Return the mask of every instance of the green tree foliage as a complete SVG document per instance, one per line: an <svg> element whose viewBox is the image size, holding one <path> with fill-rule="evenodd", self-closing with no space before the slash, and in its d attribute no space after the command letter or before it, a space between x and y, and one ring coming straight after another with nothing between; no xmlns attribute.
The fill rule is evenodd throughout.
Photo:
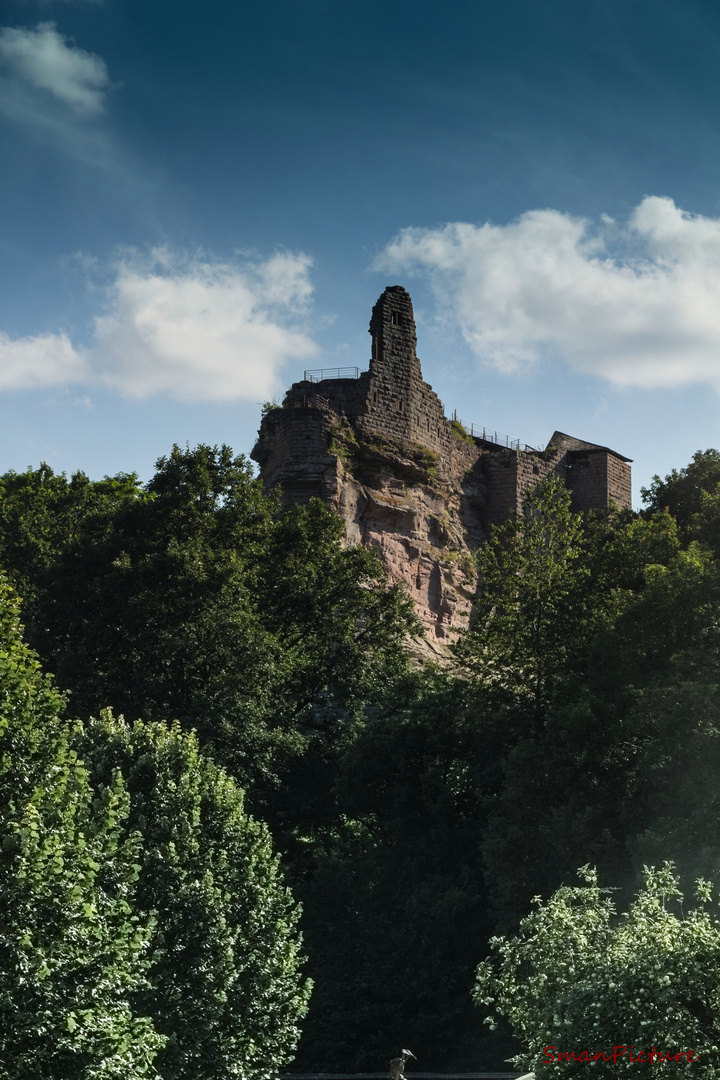
<svg viewBox="0 0 720 1080"><path fill-rule="evenodd" d="M591 570L589 595L578 597L578 608L584 603L586 625L546 713L544 729L537 738L515 738L504 752L503 773L484 833L483 852L489 876L489 891L500 925L506 930L521 914L533 893L549 894L584 857L600 865L604 879L626 890L633 887L642 863L673 858L686 878L720 872L720 849L716 835L717 804L715 776L718 765L718 721L720 568L710 553L695 542L678 552L672 530L667 530L660 513L648 521L637 521L618 528L614 539L582 558ZM608 547L616 570L605 589L599 588ZM639 552L667 561L649 563L639 572L633 569Z"/></svg>
<svg viewBox="0 0 720 1080"><path fill-rule="evenodd" d="M701 596L706 585L684 569L702 554L682 554L675 521L663 510L646 520L613 511L584 518L569 511L569 494L554 482L538 486L526 502L525 513L497 532L478 556L484 569L477 621L458 651L470 678L468 690L487 738L497 756L496 787L488 802L482 844L490 904L500 927L507 929L521 916L533 894L551 892L583 859L592 858L615 885L631 884L640 848L629 838L649 826L656 809L638 799L634 777L642 772L646 735L627 726L642 687L667 674L671 656L699 639Z"/></svg>
<svg viewBox="0 0 720 1080"><path fill-rule="evenodd" d="M279 522L269 544L260 587L263 624L283 651L285 676L277 684L273 713L294 733L301 751L287 759L281 790L259 791L255 797L263 812L283 836L304 837L336 818L334 785L340 759L365 725L368 715L379 718L395 710L396 688L402 686L408 670L406 638L419 629L411 603L400 586L386 587L378 555L365 547L341 548L342 522L317 500L306 507L292 507ZM291 843L288 852L294 860L304 861L305 842Z"/></svg>
<svg viewBox="0 0 720 1080"><path fill-rule="evenodd" d="M108 712L86 724L63 722L64 701L21 638L17 600L0 577L0 1062L9 1080L123 1080L161 1075L166 1080L244 1077L260 1080L274 1076L293 1054L310 987L300 973L299 908L283 882L266 828L244 813L243 793L222 768L200 753L196 737L176 727L138 722L131 728Z"/></svg>
<svg viewBox="0 0 720 1080"><path fill-rule="evenodd" d="M692 517L688 531L688 535L710 551L716 559L720 557L720 481L715 489L702 492L701 497L700 509Z"/></svg>
<svg viewBox="0 0 720 1080"><path fill-rule="evenodd" d="M290 1060L299 1036L299 1022L306 1010L309 985L300 973L299 908L282 880L266 827L245 814L243 792L225 771L200 753L196 737L165 725L137 722L130 726L107 711L76 734L75 745L89 768L95 789L104 792L111 776L122 776L130 797L130 812L124 827L128 835L141 834L140 869L135 904L142 920L155 915L147 988L135 994L135 1006L168 1040L155 1065L164 1080L230 1080L233 1076L261 1080L274 1076Z"/></svg>
<svg viewBox="0 0 720 1080"><path fill-rule="evenodd" d="M709 906L711 891L707 882L697 881L699 907L683 913L679 881L669 865L659 870L644 870L644 884L627 913L618 919L606 890L599 889L595 872L586 867L580 872L587 884L578 888L563 887L525 919L514 937L493 939L494 956L479 965L476 992L477 1005L494 1008L485 1022L494 1027L499 1015L508 1019L524 1048L514 1062L524 1069L533 1069L540 1080L577 1070L598 1052L603 1054L592 1067L595 1076L611 1078L656 1070L659 1066L649 1060L653 1048L672 1056L672 1071L714 1080L718 1074L717 1058L720 1035L717 1006L720 989L720 918ZM558 1060L559 1053L576 1055L570 1059ZM688 1061L687 1051L700 1060Z"/></svg>
<svg viewBox="0 0 720 1080"><path fill-rule="evenodd" d="M123 498L99 511L95 500L82 528L56 531L30 586L29 637L65 689L71 690L74 709L89 714L108 704L129 717L175 718L198 731L245 784L272 781L290 760L318 740L318 715L363 712L405 665L402 638L414 625L411 606L398 589L384 587L378 558L363 549L344 551L339 547L340 523L320 504L296 509L278 521L276 499L266 494L247 461L223 448L200 446L193 450L174 448L140 497ZM6 520L17 517L25 500L11 484L4 496ZM20 581L25 570L7 548L5 558ZM65 496L64 482L49 486Z"/></svg>
<svg viewBox="0 0 720 1080"><path fill-rule="evenodd" d="M69 481L64 474L57 475L44 463L37 469L19 473L12 471L0 476L0 565L7 570L12 583L23 597L27 619L31 601L42 586L44 576L52 572L59 552L88 534L102 532L107 526L107 515L143 497L137 474L123 474L100 481L90 481L83 472L75 472Z"/></svg>
<svg viewBox="0 0 720 1080"><path fill-rule="evenodd" d="M554 483L533 492L524 515L499 531L478 557L486 568L475 625L458 649L467 678L433 690L427 679L414 705L399 703L357 734L340 759L333 791L337 821L309 839L317 867L301 885L308 912L308 941L318 988L300 1054L304 1067L340 1068L348 1045L359 1068L379 1059L388 1015L421 1046L432 1016L443 1034L433 1036L428 1056L433 1068L501 1067L508 1041L484 1042L469 1024L461 1006L469 965L480 956L467 949L468 926L512 928L536 892L550 895L584 859L593 858L614 885L632 889L642 859L677 856L684 874L716 872L714 769L717 764L715 623L716 567L711 555L696 545L683 552L675 520L661 509L648 519L613 511L585 518L570 514L568 493ZM413 963L416 954L430 957L418 971ZM403 972L402 993L397 992L397 973Z"/></svg>
<svg viewBox="0 0 720 1080"><path fill-rule="evenodd" d="M688 466L679 470L674 469L663 480L658 475L654 476L649 487L640 489L642 496L650 514L666 508L682 528L689 526L694 515L702 509L703 492L715 493L720 480L720 452L714 449L697 452Z"/></svg>
<svg viewBox="0 0 720 1080"><path fill-rule="evenodd" d="M678 553L666 565L648 564L643 570L643 588L636 594L626 595L608 632L597 638L590 674L594 688L608 700L627 700L638 688L664 681L670 673L671 659L683 655L690 664L685 670L689 676L712 643L712 622L716 618L720 569L710 553L694 542Z"/></svg>
<svg viewBox="0 0 720 1080"><path fill-rule="evenodd" d="M495 1062L484 1046L483 1032L474 1022L469 998L474 968L482 954L482 935L489 932L479 842L483 811L481 791L485 747L476 722L462 709L462 700L451 678L438 674L418 682L416 700L365 727L341 758L334 787L336 820L306 838L316 865L296 886L304 901L310 969L317 982L297 1067L342 1071L348 1060L368 1070L384 1061L400 1034L422 1059L425 1069L468 1068L479 1061Z"/></svg>
<svg viewBox="0 0 720 1080"><path fill-rule="evenodd" d="M108 702L133 720L141 716L178 718L185 727L196 727L201 741L245 783L250 782L253 802L271 821L300 878L308 865L316 867L312 837L336 821L334 781L338 761L369 715L385 714L390 690L407 672L404 638L416 628L411 605L399 588L386 587L377 555L362 548L342 550L340 521L318 502L278 517L276 499L268 497L245 461L224 448L197 447L194 451L174 449L140 497L89 512L81 529L55 533L43 565L33 564L31 619L33 638L63 685L71 690L74 710L89 712ZM191 1070L189 1051L168 1046L163 1061L177 1053ZM12 485L6 496L6 519L18 510ZM94 727L90 741L106 747L110 734ZM118 761L132 792L132 777ZM188 1003L202 997L188 991ZM220 1013L213 1021L223 1033ZM82 753L93 757L87 741Z"/></svg>
<svg viewBox="0 0 720 1080"><path fill-rule="evenodd" d="M97 794L120 799L118 846L130 852L135 830L145 838L136 860L143 872L126 887L142 898L139 927L152 936L152 970L163 1011L153 1012L138 983L132 1009L174 1039L155 1061L166 1076L202 1069L188 1041L171 1030L172 964L148 912L176 928L182 965L183 1032L203 1024L203 1046L220 1075L234 1052L230 991L213 992L236 962L219 895L235 892L218 861L221 845L246 852L239 796L196 752L199 744L247 786L249 805L267 819L284 854L294 889L303 901L310 972L317 984L297 1067L321 1069L378 1068L401 1037L433 1070L501 1068L508 1040L473 1023L468 991L488 934L513 931L535 894L549 896L589 859L623 898L633 895L642 864L674 859L683 879L720 873L718 814L720 643L720 495L717 451L707 451L648 491L649 511L572 515L568 492L554 479L535 488L524 506L479 552L480 588L473 624L456 651L456 670L409 672L402 642L415 624L401 591L387 588L373 552L340 547L341 523L318 502L280 514L245 462L225 448L173 449L144 490L128 477L94 484L39 474L7 475L0 486L0 554L23 592L33 642L83 712L108 704L127 713L130 727L106 714L74 743ZM198 745L164 726L134 721L171 718L198 731ZM304 992L294 973L286 988L296 1026ZM192 952L186 927L198 925Z"/></svg>
<svg viewBox="0 0 720 1080"><path fill-rule="evenodd" d="M594 627L612 625L617 614L645 585L644 572L647 565L666 565L680 551L681 543L676 520L665 510L660 510L647 517L611 508L606 511L595 511L583 518L582 547L581 560L586 569L585 590L592 602L585 604L586 613L594 618Z"/></svg>
<svg viewBox="0 0 720 1080"><path fill-rule="evenodd" d="M32 1080L40 1076L55 1080L107 1080L154 1076L153 1059L166 1040L154 1030L151 1019L132 1008L132 996L146 985L152 917L138 918L133 906L138 868L139 837L127 831L128 796L119 773L108 774L106 785L95 792L59 720L65 703L21 638L17 600L0 575L0 963L0 1061L7 1080Z"/></svg>
<svg viewBox="0 0 720 1080"><path fill-rule="evenodd" d="M609 656L626 682L625 708L620 709L625 744L632 752L625 754L625 836L636 863L672 857L687 879L706 874L716 878L720 870L720 845L716 827L718 807L716 780L720 759L720 566L707 550L693 542L666 566L648 566L646 573L647 586L632 609L619 621L617 654Z"/></svg>
<svg viewBox="0 0 720 1080"><path fill-rule="evenodd" d="M257 562L272 529L275 503L266 497L243 458L234 458L228 448L181 451L176 447L170 456L158 461L158 471L148 486L148 497L111 515L105 535L97 543L93 537L59 552L54 576L44 592L37 637L40 643L45 628L44 655L61 683L72 691L74 708L87 713L109 704L132 719L144 716L181 720L186 727L196 727L207 741L234 754L235 770L245 779L268 772L276 750L293 740L269 715L272 689L284 671L281 651L262 626L256 600Z"/></svg>
<svg viewBox="0 0 720 1080"><path fill-rule="evenodd" d="M461 662L477 685L495 692L512 704L515 713L527 715L535 732L541 727L551 690L562 670L571 647L577 644L577 621L571 601L577 598L578 579L584 571L580 561L581 519L570 512L570 493L561 480L551 477L531 490L524 499L522 514L493 529L490 541L478 550L480 580L473 627L458 650Z"/></svg>
<svg viewBox="0 0 720 1080"><path fill-rule="evenodd" d="M305 506L293 506L277 523L262 563L260 592L264 624L281 643L293 673L285 691L290 694L291 708L296 716L309 706L353 709L354 704L381 698L406 670L404 643L409 632L417 629L410 604L399 587L381 588L384 576L376 552L360 545L343 550L341 543L344 527L341 519L330 512L318 499Z"/></svg>

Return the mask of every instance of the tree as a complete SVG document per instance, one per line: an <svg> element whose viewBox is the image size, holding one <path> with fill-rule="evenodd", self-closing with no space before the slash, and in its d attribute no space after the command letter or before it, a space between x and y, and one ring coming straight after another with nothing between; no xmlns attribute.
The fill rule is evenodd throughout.
<svg viewBox="0 0 720 1080"><path fill-rule="evenodd" d="M135 903L140 919L155 918L147 986L134 995L135 1010L149 1017L168 1042L155 1064L164 1080L228 1080L232 1077L268 1080L292 1058L311 987L300 972L299 908L283 881L266 827L245 814L243 793L227 773L199 751L197 739L178 727L138 722L131 726L107 711L77 732L73 743L90 770L93 786L104 792L111 776L122 776L130 797L130 812L125 825L126 835L141 834L140 867Z"/></svg>
<svg viewBox="0 0 720 1080"><path fill-rule="evenodd" d="M485 1020L492 1027L505 1016L524 1047L514 1061L520 1068L534 1070L538 1080L568 1074L568 1063L594 1061L594 1075L611 1078L652 1067L652 1050L669 1055L675 1069L710 1080L718 1077L717 1056L720 1034L717 1003L720 992L720 917L710 908L711 888L703 879L696 883L700 906L683 913L679 881L668 864L660 870L645 869L644 884L627 913L618 919L607 891L598 887L596 873L587 866L579 872L586 884L580 888L561 887L545 905L536 897L536 910L522 921L517 936L492 939L495 956L479 965L475 995L477 1004L494 1010Z"/></svg>
<svg viewBox="0 0 720 1080"><path fill-rule="evenodd" d="M582 551L581 558L589 573L585 579L586 591L594 602L593 611L601 617L598 621L606 624L608 614L611 624L618 609L618 601L641 592L645 585L644 572L647 565L667 565L680 549L681 545L677 523L666 510L658 510L650 516L642 516L626 510L620 511L610 509L590 512L583 520Z"/></svg>
<svg viewBox="0 0 720 1080"><path fill-rule="evenodd" d="M139 838L125 828L129 798L118 773L109 774L103 788L93 792L85 769L70 745L61 717L65 703L22 640L17 600L0 574L0 965L0 1057L7 1080L34 1080L38 1075L54 1080L118 1080L154 1076L153 1059L165 1041L145 1014L134 1011L131 997L145 985L153 917L138 918L133 909Z"/></svg>
<svg viewBox="0 0 720 1080"><path fill-rule="evenodd" d="M240 718L247 722L249 749L259 749L254 738L277 652L259 624L252 591L254 562L267 540L276 504L265 496L244 458L234 458L227 447L181 451L176 446L169 458L161 458L145 497L108 511L104 528L91 530L57 548L51 572L42 579L33 639L61 684L72 691L74 709L87 715L108 704L133 718L145 716L181 719L189 727L215 721L217 741L222 742L223 729L238 719L238 693L244 700Z"/></svg>
<svg viewBox="0 0 720 1080"><path fill-rule="evenodd" d="M567 492L559 491L561 514L549 515L542 505L528 527L515 520L510 536L496 535L493 550L480 557L491 562L487 588L481 586L486 623L479 620L460 649L468 652L469 694L475 696L477 714L497 753L495 789L486 796L488 809L482 842L489 903L500 930L514 925L535 893L549 894L581 861L591 858L615 886L633 886L639 849L629 838L650 824L648 807L643 806L633 778L641 772L647 732L629 724L640 688L667 671L671 655L695 639L703 590L708 588L713 574L689 569L696 556L679 555L676 523L664 510L646 520L615 510L570 519L571 530L562 524L569 517ZM546 546L551 558L534 556ZM552 504L547 494L537 493L542 502ZM512 571L505 580L503 567Z"/></svg>
<svg viewBox="0 0 720 1080"><path fill-rule="evenodd" d="M331 822L337 816L333 787L339 760L371 716L378 718L393 708L398 687L401 691L408 672L407 637L421 631L411 603L401 585L388 586L377 553L364 547L342 548L343 522L317 499L308 505L292 507L277 524L261 567L259 592L262 623L280 649L283 666L276 677L271 708L282 731L293 732L300 752L286 758L282 786L255 791L254 802L283 837L293 861L304 859L303 845L288 841L291 836L304 835Z"/></svg>
<svg viewBox="0 0 720 1080"><path fill-rule="evenodd" d="M679 470L674 469L662 480L658 475L654 476L648 488L641 488L642 498L648 508L648 513L653 514L666 508L682 528L686 528L691 522L693 516L701 510L703 493L707 492L714 493L720 480L720 452L714 449L696 452L690 464Z"/></svg>
<svg viewBox="0 0 720 1080"><path fill-rule="evenodd" d="M579 577L584 573L580 562L582 519L570 511L571 494L560 479L552 476L526 493L522 513L510 519L503 527L494 527L490 540L478 552L480 579L473 626L457 649L461 663L476 684L499 694L518 716L526 715L532 731L539 732L554 684L573 646L577 647L577 620L571 599L576 597Z"/></svg>
<svg viewBox="0 0 720 1080"><path fill-rule="evenodd" d="M474 969L484 950L479 939L476 954L471 943L479 927L489 932L480 845L484 813L482 780L487 763L488 742L475 714L465 710L458 684L440 672L417 678L414 699L365 725L339 758L332 790L336 816L303 835L307 858L296 888L304 903L310 968L316 986L300 1049L298 1067L330 1071L344 1068L350 1059L357 1068L371 1069L384 1058L401 1032L428 1069L492 1066L503 1056L482 1031L474 1028L470 995Z"/></svg>
<svg viewBox="0 0 720 1080"><path fill-rule="evenodd" d="M540 733L517 733L504 750L502 775L483 836L483 854L488 873L488 893L503 930L515 922L534 893L548 894L584 859L592 859L612 886L633 889L641 862L674 856L684 873L712 873L719 864L711 819L715 802L711 762L717 761L717 726L712 718L718 683L718 616L720 597L718 567L708 552L695 543L675 555L674 531L666 529L667 516L660 513L649 520L625 523L593 550L591 533L581 560L589 572L574 600L575 645L555 680ZM668 564L651 563L640 570L642 557L666 558Z"/></svg>
<svg viewBox="0 0 720 1080"><path fill-rule="evenodd" d="M706 490L701 493L700 508L692 517L687 531L688 535L699 542L713 553L715 559L720 558L720 481L714 490Z"/></svg>
<svg viewBox="0 0 720 1080"><path fill-rule="evenodd" d="M69 481L64 473L57 475L45 462L37 469L18 473L11 470L0 477L0 564L8 573L11 582L24 599L24 613L26 620L32 617L30 606L42 584L44 576L52 572L59 554L88 534L98 537L107 527L108 519L119 509L145 497L136 474L119 473L116 477L91 482L82 471L75 472Z"/></svg>
<svg viewBox="0 0 720 1080"><path fill-rule="evenodd" d="M71 691L74 710L85 715L107 705L133 718L178 719L185 728L194 728L246 787L272 791L293 761L315 748L319 752L380 697L407 665L402 640L416 626L411 605L398 588L387 588L377 556L364 549L342 550L340 520L319 503L294 509L278 519L276 496L268 495L243 456L234 457L228 447L199 446L193 449L174 447L140 497L124 499L88 517L82 529L55 535L41 562L14 563L10 542L5 545L6 557L32 597L30 638L62 686ZM10 484L5 517L19 516L18 491ZM33 498L22 488L22 506Z"/></svg>
<svg viewBox="0 0 720 1080"><path fill-rule="evenodd" d="M199 752L196 736L159 724L129 726L108 712L84 725L64 721L65 702L20 637L17 599L0 579L0 1056L10 1080L110 1080L161 1075L168 1080L243 1077L266 1080L292 1056L310 987L300 973L299 908L282 880L266 828L245 814L242 791L222 769Z"/></svg>
<svg viewBox="0 0 720 1080"><path fill-rule="evenodd" d="M665 566L647 566L645 588L621 616L602 654L623 690L611 692L602 679L603 696L612 703L620 724L608 745L615 743L615 758L623 773L622 813L624 834L635 864L672 858L686 879L708 875L714 878L720 870L720 845L717 834L717 771L720 764L720 566L707 549L693 541Z"/></svg>
<svg viewBox="0 0 720 1080"><path fill-rule="evenodd" d="M410 599L399 585L388 587L376 551L360 546L342 548L343 521L316 498L306 506L292 506L277 523L261 566L260 594L264 625L282 642L283 651L294 657L293 674L288 687L296 716L311 707L316 711L325 707L353 709L356 704L379 698L408 670L405 643L409 634L420 632Z"/></svg>

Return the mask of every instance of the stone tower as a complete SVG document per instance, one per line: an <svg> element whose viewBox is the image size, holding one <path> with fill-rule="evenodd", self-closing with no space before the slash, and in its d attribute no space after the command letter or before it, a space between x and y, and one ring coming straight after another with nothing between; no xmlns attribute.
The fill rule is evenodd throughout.
<svg viewBox="0 0 720 1080"><path fill-rule="evenodd" d="M450 425L444 414L441 402L430 386L423 380L420 363L416 353L417 339L412 303L409 295L402 286L388 286L374 306L369 327L372 341L367 398L362 416L358 418L358 427L365 432L398 439L425 448L438 455L441 469L452 454L454 447Z"/></svg>
<svg viewBox="0 0 720 1080"><path fill-rule="evenodd" d="M383 417L385 432L412 441L416 425L414 410L414 391L422 382L420 363L416 354L417 339L412 304L408 293L400 286L389 286L374 305L369 330L372 340L369 370L369 398L367 404L368 427L372 426L372 419Z"/></svg>

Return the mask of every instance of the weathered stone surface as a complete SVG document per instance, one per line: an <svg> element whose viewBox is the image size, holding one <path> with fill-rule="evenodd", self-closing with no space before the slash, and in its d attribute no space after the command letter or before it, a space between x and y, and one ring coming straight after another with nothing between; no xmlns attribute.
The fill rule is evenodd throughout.
<svg viewBox="0 0 720 1080"><path fill-rule="evenodd" d="M631 506L629 459L610 450L555 431L545 451L512 449L470 435L447 419L437 396L422 378L411 299L402 286L390 286L377 301L371 317L372 356L368 370L355 379L340 378L294 383L280 407L264 416L252 456L268 486L280 485L285 507L317 496L338 511L345 521L347 544L360 543L377 548L390 579L405 584L426 630L426 651L441 650L467 624L476 583L474 554L493 526L520 510L525 491L551 472L561 476L571 489L575 511L606 507L611 500L621 507Z"/></svg>

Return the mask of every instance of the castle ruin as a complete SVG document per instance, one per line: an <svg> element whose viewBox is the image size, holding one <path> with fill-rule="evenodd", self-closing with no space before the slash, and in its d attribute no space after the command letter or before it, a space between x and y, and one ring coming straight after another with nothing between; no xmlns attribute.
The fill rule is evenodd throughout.
<svg viewBox="0 0 720 1080"><path fill-rule="evenodd" d="M292 384L281 405L266 412L251 456L260 465L260 474L267 486L281 486L284 507L318 497L344 517L347 543L376 546L390 579L406 583L431 644L445 644L468 620L475 584L473 552L488 536L490 528L521 509L525 491L551 473L560 476L570 489L574 511L631 506L631 460L610 449L555 431L544 451L534 449L473 427L469 430L446 416L439 398L422 378L411 298L402 286L389 286L374 305L370 325L372 348L368 371L337 369L331 372L306 372L303 381Z"/></svg>

